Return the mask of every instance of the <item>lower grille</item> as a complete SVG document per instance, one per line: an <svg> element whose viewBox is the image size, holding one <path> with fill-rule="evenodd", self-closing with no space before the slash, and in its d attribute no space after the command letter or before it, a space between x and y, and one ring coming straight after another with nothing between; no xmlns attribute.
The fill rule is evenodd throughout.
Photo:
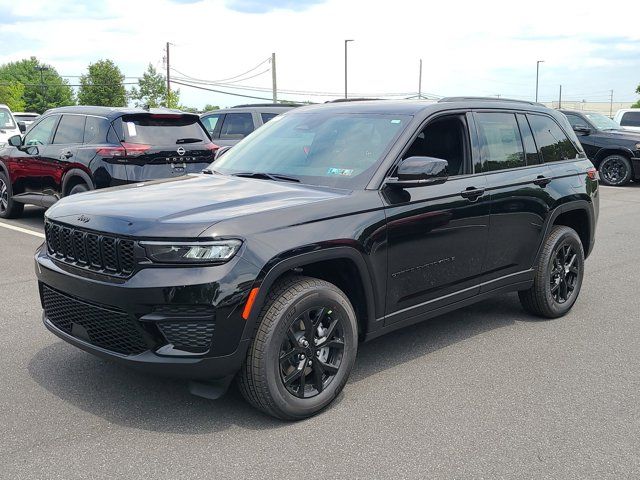
<svg viewBox="0 0 640 480"><path fill-rule="evenodd" d="M89 304L75 298L68 296L42 285L42 295L45 313L48 320L57 328L66 333L103 349L126 355L139 354L149 349L133 318L123 312L104 308Z"/></svg>
<svg viewBox="0 0 640 480"><path fill-rule="evenodd" d="M210 349L214 331L214 323L210 322L186 322L161 322L157 325L169 343L173 345L175 349L181 350L194 353L203 353Z"/></svg>

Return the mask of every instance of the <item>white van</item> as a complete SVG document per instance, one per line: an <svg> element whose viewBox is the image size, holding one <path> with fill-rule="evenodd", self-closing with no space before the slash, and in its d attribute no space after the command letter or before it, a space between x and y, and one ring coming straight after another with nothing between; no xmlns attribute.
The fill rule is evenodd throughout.
<svg viewBox="0 0 640 480"><path fill-rule="evenodd" d="M17 123L15 119L12 114L11 110L5 104L0 104L0 147L5 145L10 137L21 134Z"/></svg>
<svg viewBox="0 0 640 480"><path fill-rule="evenodd" d="M636 131L640 131L640 108L635 108L633 109L622 109L618 110L613 119L615 121L621 125L624 129L629 130Z"/></svg>

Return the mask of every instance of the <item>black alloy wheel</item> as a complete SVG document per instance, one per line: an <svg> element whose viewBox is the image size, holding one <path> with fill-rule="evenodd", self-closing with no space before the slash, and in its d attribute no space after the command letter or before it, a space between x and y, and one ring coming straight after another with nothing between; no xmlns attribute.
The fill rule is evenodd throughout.
<svg viewBox="0 0 640 480"><path fill-rule="evenodd" d="M562 304L569 300L575 289L580 272L577 264L578 254L571 244L565 243L557 249L553 258L553 267L550 272L550 281L551 295L557 303Z"/></svg>
<svg viewBox="0 0 640 480"><path fill-rule="evenodd" d="M344 331L340 316L327 306L308 309L295 319L286 331L287 335L280 349L280 371L281 379L286 389L292 394L299 398L308 398L318 395L332 382L340 368L344 347Z"/></svg>
<svg viewBox="0 0 640 480"><path fill-rule="evenodd" d="M9 193L8 188L5 182L4 178L0 177L0 215L2 215L8 210L9 198Z"/></svg>
<svg viewBox="0 0 640 480"><path fill-rule="evenodd" d="M620 155L612 155L603 159L599 167L600 178L603 184L611 186L618 186L623 185L629 182L631 177L631 166L628 159Z"/></svg>

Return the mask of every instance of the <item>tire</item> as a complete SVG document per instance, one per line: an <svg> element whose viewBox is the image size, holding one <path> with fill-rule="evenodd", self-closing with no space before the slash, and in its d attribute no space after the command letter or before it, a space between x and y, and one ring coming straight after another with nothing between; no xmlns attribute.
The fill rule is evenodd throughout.
<svg viewBox="0 0 640 480"><path fill-rule="evenodd" d="M68 196L74 195L78 193L82 193L88 191L89 191L89 187L85 184L83 183L79 183L81 184L74 185L69 192Z"/></svg>
<svg viewBox="0 0 640 480"><path fill-rule="evenodd" d="M584 275L584 253L582 244L578 235L573 229L565 226L554 226L544 243L535 270L533 286L528 290L518 292L521 304L526 311L535 315L548 318L557 318L563 316L571 309L579 294Z"/></svg>
<svg viewBox="0 0 640 480"><path fill-rule="evenodd" d="M601 183L610 186L621 186L629 183L633 173L632 167L628 158L618 154L605 157L600 163L598 169Z"/></svg>
<svg viewBox="0 0 640 480"><path fill-rule="evenodd" d="M357 322L355 312L346 295L333 284L319 279L292 275L278 282L269 293L258 319L256 332L237 380L241 393L250 404L268 414L283 420L300 420L314 415L329 405L342 390L353 367L357 352ZM311 331L314 340L303 346L309 336Z"/></svg>
<svg viewBox="0 0 640 480"><path fill-rule="evenodd" d="M24 208L24 204L13 201L13 193L11 184L6 175L2 172L0 172L0 218L18 218L23 212Z"/></svg>

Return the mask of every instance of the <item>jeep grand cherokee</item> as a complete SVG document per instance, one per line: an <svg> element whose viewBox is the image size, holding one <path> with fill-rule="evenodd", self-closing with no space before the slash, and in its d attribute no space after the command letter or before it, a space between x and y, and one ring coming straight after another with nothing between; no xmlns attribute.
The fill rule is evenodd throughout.
<svg viewBox="0 0 640 480"><path fill-rule="evenodd" d="M282 419L302 419L330 405L348 381L359 343L503 292L518 291L523 307L532 314L552 318L567 314L579 296L585 260L593 248L598 208L598 177L564 115L533 103L452 97L438 103L381 101L327 104L300 108L275 118L211 165L207 173L94 192L59 202L46 213L46 242L35 255L45 326L62 339L87 351L146 371L189 379L192 392L216 398L235 377L244 396L253 406Z"/></svg>

